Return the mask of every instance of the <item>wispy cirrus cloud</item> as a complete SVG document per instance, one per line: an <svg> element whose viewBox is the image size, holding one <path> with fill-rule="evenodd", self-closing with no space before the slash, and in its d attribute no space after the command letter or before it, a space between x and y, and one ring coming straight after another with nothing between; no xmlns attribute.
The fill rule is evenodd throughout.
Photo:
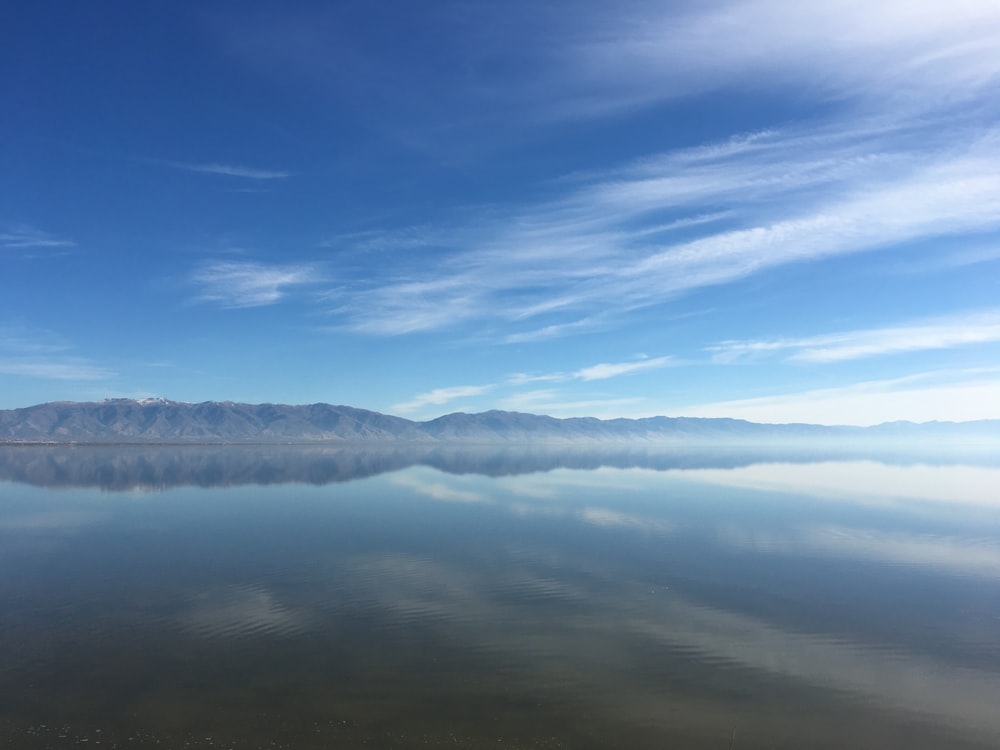
<svg viewBox="0 0 1000 750"><path fill-rule="evenodd" d="M190 281L201 290L195 301L217 303L223 307L232 308L260 307L277 303L288 293L289 289L317 283L323 279L312 264L268 264L250 261L217 261L204 263L190 274Z"/></svg>
<svg viewBox="0 0 1000 750"><path fill-rule="evenodd" d="M439 7L425 37L437 52L433 77L410 57L390 54L385 45L399 42L372 29L382 18L324 7L293 14L264 12L216 16L225 50L254 67L329 91L354 95L363 87L369 104L383 115L378 126L393 132L392 121L406 121L408 134L396 133L396 138L412 147L435 142L432 132L483 138L483 121L497 128L530 127L615 115L686 96L734 88L776 87L849 106L928 108L955 105L990 89L1000 77L1000 65L992 53L1000 28L1000 9L982 0L885 0L877 4L848 0L788 4L782 0L673 0L622 0L613 6L593 0L544 4L520 2L470 4L459 15ZM426 12L400 8L400 28L427 22ZM450 127L440 129L442 112Z"/></svg>
<svg viewBox="0 0 1000 750"><path fill-rule="evenodd" d="M673 359L668 356L653 358L646 358L631 362L615 363L603 363L583 368L573 373L573 377L584 381L601 380L645 370L661 368L670 365Z"/></svg>
<svg viewBox="0 0 1000 750"><path fill-rule="evenodd" d="M621 416L622 410L640 404L644 399L636 397L608 397L575 398L555 389L540 389L516 392L499 400L499 407L511 411L523 411L559 417L593 416L600 418L612 418Z"/></svg>
<svg viewBox="0 0 1000 750"><path fill-rule="evenodd" d="M116 373L108 369L94 364L88 360L81 358L63 358L56 361L24 359L9 359L0 357L0 374L42 379L76 381L84 381L107 380L115 377Z"/></svg>
<svg viewBox="0 0 1000 750"><path fill-rule="evenodd" d="M613 324L604 316L597 315L562 323L551 324L536 329L507 334L504 338L504 343L512 344L538 342L566 336L607 329Z"/></svg>
<svg viewBox="0 0 1000 750"><path fill-rule="evenodd" d="M240 165L230 165L218 163L169 162L163 162L174 168L194 172L258 180L283 180L291 176L291 172L280 170L268 170L248 167Z"/></svg>
<svg viewBox="0 0 1000 750"><path fill-rule="evenodd" d="M883 107L886 100L898 107L928 108L965 101L1000 81L1000 64L990 52L1000 31L1000 11L994 4L965 0L945 6L934 0L887 0L876 5L850 0L789 4L780 0L728 0L707 4L693 1L667 4L638 0L614 11L592 7L576 31L564 36L559 55L531 92L550 95L548 111L552 117L594 117L733 85L758 85L761 80L788 87L808 86L812 95L869 106Z"/></svg>
<svg viewBox="0 0 1000 750"><path fill-rule="evenodd" d="M657 155L606 173L586 175L566 186L562 198L497 219L495 214L439 234L441 251L422 269L409 268L404 278L387 271L370 279L368 286L339 296L335 314L345 318L347 327L366 334L391 335L493 320L507 327L507 343L525 343L586 330L592 321L667 302L701 288L732 283L785 265L898 247L912 241L980 233L1000 226L1000 131L970 128L962 145L939 137L930 125L869 121L849 128L761 133L704 147ZM518 330L523 322L538 320L542 325ZM722 209L706 214L707 205ZM921 147L910 147L916 135Z"/></svg>
<svg viewBox="0 0 1000 750"><path fill-rule="evenodd" d="M89 381L106 380L118 377L115 372L86 358L73 354L75 347L63 337L51 331L31 328L21 325L0 325L0 375L67 381Z"/></svg>
<svg viewBox="0 0 1000 750"><path fill-rule="evenodd" d="M410 401L396 404L389 408L402 413L409 413L431 405L438 406L459 399L473 397L485 394L494 388L492 384L486 385L476 385L456 386L439 388L417 395Z"/></svg>
<svg viewBox="0 0 1000 750"><path fill-rule="evenodd" d="M14 249L46 249L72 247L77 244L73 241L57 237L47 232L28 225L17 225L5 228L0 234L0 247Z"/></svg>
<svg viewBox="0 0 1000 750"><path fill-rule="evenodd" d="M849 331L799 338L740 341L727 341L708 347L716 361L729 362L775 355L786 357L790 361L821 363L843 361L898 353L952 348L1000 341L1000 310L988 310L961 314L914 322L898 326Z"/></svg>
<svg viewBox="0 0 1000 750"><path fill-rule="evenodd" d="M974 0L946 7L933 0L889 0L876 6L852 0L797 4L793 9L780 0L659 3L635 0L611 11L597 3L582 3L571 21L557 14L539 14L537 23L559 25L560 34L527 34L519 51L532 57L536 84L526 86L519 78L515 95L525 109L547 110L541 119L590 118L675 97L730 88L798 91L827 110L827 119L789 128L771 127L698 147L657 154L612 169L579 172L549 186L549 201L529 207L492 208L455 225L424 228L435 237L435 252L423 268L387 269L364 287L339 297L335 314L357 333L388 335L491 322L504 327L499 340L520 345L588 331L599 312L620 324L626 312L666 302L705 287L728 284L790 264L887 249L934 237L959 237L1000 227L1000 136L993 126L996 104L986 95L1000 78L1000 58L989 53L1000 33L1000 8ZM387 230L387 246L399 230ZM378 244L377 232L364 240Z"/></svg>
<svg viewBox="0 0 1000 750"><path fill-rule="evenodd" d="M652 358L643 356L637 359L625 362L613 363L601 363L584 367L572 372L562 372L538 374L516 373L509 376L505 382L513 386L542 382L563 382L572 380L589 381L607 379L646 370L661 368L676 363L671 356L664 356Z"/></svg>
<svg viewBox="0 0 1000 750"><path fill-rule="evenodd" d="M889 379L865 381L848 385L680 407L671 410L679 416L702 417L727 417L767 423L808 423L832 425L871 425L895 421L968 421L986 419L1000 419L1000 370L977 369L968 371L936 371Z"/></svg>
<svg viewBox="0 0 1000 750"><path fill-rule="evenodd" d="M401 413L411 413L428 406L438 406L463 398L473 398L503 388L509 389L532 384L603 380L636 372L668 366L674 362L671 357L664 356L655 358L644 358L622 363L605 363L584 367L572 372L537 374L515 373L507 377L502 384L469 385L438 388L418 395L409 401L392 405L389 409ZM571 412L576 413L586 406L605 408L616 405L636 403L637 399L595 399L584 401L576 400L569 402L554 389L521 391L504 397L499 401L502 408L514 410L539 409L563 413Z"/></svg>

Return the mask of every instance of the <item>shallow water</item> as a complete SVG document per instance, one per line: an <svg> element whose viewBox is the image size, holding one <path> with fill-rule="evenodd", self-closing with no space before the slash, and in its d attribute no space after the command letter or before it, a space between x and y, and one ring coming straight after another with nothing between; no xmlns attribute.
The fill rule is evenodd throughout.
<svg viewBox="0 0 1000 750"><path fill-rule="evenodd" d="M1000 469L987 455L962 458L724 452L490 452L258 448L0 448L0 749L81 747L258 748L1000 748Z"/></svg>

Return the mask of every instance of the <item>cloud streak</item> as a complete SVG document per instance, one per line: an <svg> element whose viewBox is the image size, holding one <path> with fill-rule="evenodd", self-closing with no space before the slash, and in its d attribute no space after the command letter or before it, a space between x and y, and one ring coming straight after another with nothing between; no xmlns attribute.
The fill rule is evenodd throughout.
<svg viewBox="0 0 1000 750"><path fill-rule="evenodd" d="M901 326L859 330L799 338L743 341L728 341L708 347L718 362L729 362L772 355L785 355L789 361L817 363L835 362L907 352L945 349L1000 341L1000 310L989 310L917 322Z"/></svg>
<svg viewBox="0 0 1000 750"><path fill-rule="evenodd" d="M583 368L573 373L573 377L584 381L601 380L651 369L661 368L671 364L671 357L665 356L656 358L639 360L634 362L614 363L603 363Z"/></svg>
<svg viewBox="0 0 1000 750"><path fill-rule="evenodd" d="M26 249L72 247L77 244L73 241L55 237L49 233L27 225L18 225L13 227L9 227L6 231L0 232L0 247L14 249Z"/></svg>
<svg viewBox="0 0 1000 750"><path fill-rule="evenodd" d="M867 381L844 386L679 407L674 410L679 416L702 417L728 417L768 423L800 422L833 425L845 424L870 425L901 420L918 421L968 421L986 419L1000 419L1000 372L946 372L942 371L891 379Z"/></svg>
<svg viewBox="0 0 1000 750"><path fill-rule="evenodd" d="M398 412L407 413L413 412L427 406L444 404L458 399L478 396L486 393L492 389L494 385L480 385L478 386L458 386L439 388L418 395L410 401L394 405L390 408Z"/></svg>
<svg viewBox="0 0 1000 750"><path fill-rule="evenodd" d="M501 342L527 344L588 332L599 314L622 323L623 313L664 303L706 287L733 283L782 266L898 247L915 240L966 235L1000 227L1000 135L984 115L996 107L984 96L1000 79L1000 60L989 53L1000 33L1000 9L976 0L959 0L946 8L933 0L889 0L876 6L852 0L797 4L793 9L780 0L660 3L635 0L612 12L595 3L584 3L573 21L542 13L539 24L560 24L557 47L545 31L522 39L538 81L511 96L524 108L548 109L542 119L589 118L677 97L729 88L808 86L811 101L829 106L829 120L789 129L768 128L697 147L658 154L608 170L577 173L548 187L561 194L535 207L491 207L463 224L423 229L435 237L435 252L424 268L387 269L339 300L335 312L349 328L364 334L393 335L491 323L504 327ZM364 242L390 246L399 229L387 230L384 242L370 232Z"/></svg>
<svg viewBox="0 0 1000 750"><path fill-rule="evenodd" d="M115 372L88 359L71 354L74 346L62 337L50 331L33 329L18 325L0 325L0 375L49 380L74 381L90 381L109 380L118 376Z"/></svg>
<svg viewBox="0 0 1000 750"><path fill-rule="evenodd" d="M372 278L369 287L342 297L335 313L346 318L348 327L366 334L388 335L446 328L492 319L514 329L504 340L522 344L588 329L587 320L660 304L705 287L731 283L786 265L903 246L907 242L986 231L1000 227L1000 131L970 131L965 145L946 144L926 126L918 135L926 141L920 151L905 145L915 136L910 125L868 121L845 131L771 132L656 156L569 186L562 197L533 209L481 220L441 233L441 246L451 249L421 271L410 271L404 279L386 273ZM520 322L540 319L541 326L516 331ZM706 215L706 205L726 209Z"/></svg>
<svg viewBox="0 0 1000 750"><path fill-rule="evenodd" d="M585 367L573 372L532 375L521 373L512 374L504 380L503 385L515 388L529 384L603 380L642 371L664 367L672 364L672 358L665 356L620 363L603 363ZM507 396L499 402L503 408L514 410L539 409L563 413L589 407L606 408L610 406L635 403L636 399L594 399L585 401L561 402L557 392L553 390L529 390ZM493 391L498 388L497 384L457 386L438 388L418 395L409 401L392 405L389 409L401 413L411 413L428 406L438 406L462 398L473 398Z"/></svg>
<svg viewBox="0 0 1000 750"><path fill-rule="evenodd" d="M190 277L191 282L200 288L201 292L196 299L201 302L213 302L227 308L247 308L275 304L285 297L289 289L315 283L319 280L315 267L308 264L289 264L285 265L269 264L247 261L222 261L205 263L194 271Z"/></svg>
<svg viewBox="0 0 1000 750"><path fill-rule="evenodd" d="M291 176L291 172L283 171L258 169L244 166L214 163L166 162L172 167L179 169L193 172L242 178L256 180L284 180Z"/></svg>
<svg viewBox="0 0 1000 750"><path fill-rule="evenodd" d="M709 4L690 2L663 4L641 0L629 4L633 12L604 12L565 43L552 69L534 90L540 96L550 93L550 117L593 117L648 105L682 96L765 80L788 87L805 87L825 98L881 108L886 103L920 109L965 101L990 88L1000 77L1000 64L990 52L1000 31L1000 10L990 3L962 0L946 6L934 0L887 0L876 5L850 0L790 4L777 0L727 0Z"/></svg>
<svg viewBox="0 0 1000 750"><path fill-rule="evenodd" d="M5 375L52 380L77 381L92 381L112 379L116 376L113 371L96 365L87 360L79 358L68 358L55 361L47 361L0 358L0 374Z"/></svg>

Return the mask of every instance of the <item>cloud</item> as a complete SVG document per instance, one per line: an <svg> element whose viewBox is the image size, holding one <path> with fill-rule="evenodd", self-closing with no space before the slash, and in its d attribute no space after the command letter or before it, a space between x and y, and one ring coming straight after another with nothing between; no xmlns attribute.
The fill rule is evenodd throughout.
<svg viewBox="0 0 1000 750"><path fill-rule="evenodd" d="M643 400L635 397L609 398L569 399L557 390L543 389L516 393L499 400L500 408L513 411L522 411L545 414L553 416L595 416L599 418L610 418L620 416L622 407L633 406Z"/></svg>
<svg viewBox="0 0 1000 750"><path fill-rule="evenodd" d="M1000 419L1000 376L995 372L951 372L941 371L885 380L868 381L845 386L680 407L672 410L680 416L699 417L728 417L768 423L810 423L832 425L870 425L894 421L968 421L986 419Z"/></svg>
<svg viewBox="0 0 1000 750"><path fill-rule="evenodd" d="M673 359L668 356L649 359L643 359L634 362L616 363L604 363L583 368L573 373L573 377L585 381L606 379L643 370L660 368L669 365Z"/></svg>
<svg viewBox="0 0 1000 750"><path fill-rule="evenodd" d="M876 4L855 0L788 3L783 0L623 0L612 5L588 0L540 4L517 2L464 4L457 15L448 4L432 13L401 8L399 29L423 22L423 41L436 50L433 59L397 53L409 43L386 29L378 16L327 8L287 13L264 12L214 15L224 51L241 59L254 70L313 85L330 97L364 98L371 119L384 135L413 148L441 148L442 137L487 138L490 132L618 115L681 97L739 88L753 90L776 87L840 106L912 108L953 107L991 89L1000 77L1000 64L992 53L1000 30L1000 9L983 0L885 0Z"/></svg>
<svg viewBox="0 0 1000 750"><path fill-rule="evenodd" d="M624 363L603 363L582 368L574 372L538 374L515 373L504 379L503 386L516 387L538 383L549 383L602 380L639 371L667 366L672 363L672 358L667 356L650 359L646 358ZM498 401L501 408L515 411L540 410L546 413L579 415L586 408L607 408L636 403L639 399L632 398L565 400L556 390L532 390L511 394ZM459 398L478 396L498 388L496 384L477 386L459 386L440 388L418 395L413 400L391 406L392 411L405 413L412 412L429 405L440 405Z"/></svg>
<svg viewBox="0 0 1000 750"><path fill-rule="evenodd" d="M618 363L604 363L588 366L570 373L557 373L539 374L517 373L511 375L505 380L506 384L514 386L543 382L563 382L573 380L591 381L607 379L649 369L655 369L667 366L675 362L671 356L662 356L655 358L642 357L634 361Z"/></svg>
<svg viewBox="0 0 1000 750"><path fill-rule="evenodd" d="M504 338L504 342L509 344L520 343L528 343L547 340L564 336L599 330L608 327L609 323L595 316L569 322L549 325L536 329L508 334Z"/></svg>
<svg viewBox="0 0 1000 750"><path fill-rule="evenodd" d="M0 247L15 249L26 249L72 247L77 244L73 241L55 237L49 233L27 225L19 225L9 228L0 234Z"/></svg>
<svg viewBox="0 0 1000 750"><path fill-rule="evenodd" d="M624 312L657 305L705 287L733 283L785 265L892 248L933 237L963 237L1000 226L1000 135L987 125L996 106L986 94L1000 81L1000 58L990 53L1000 32L1000 8L974 0L959 0L954 8L932 0L891 0L875 5L854 0L794 4L776 0L658 3L635 0L611 11L596 3L583 3L571 19L559 14L537 14L541 28L520 38L519 54L528 54L538 84L517 83L521 106L547 108L552 119L601 115L681 96L729 88L807 93L806 106L823 106L828 118L789 128L771 128L645 158L610 170L579 172L547 186L555 197L541 204L486 208L454 226L422 227L421 235L435 237L435 251L426 268L401 271L389 265L364 288L337 299L347 327L366 334L391 335L494 322L507 327L504 342L522 344L585 332L598 311L622 322ZM399 230L391 229L382 243L373 231L358 243L389 246Z"/></svg>
<svg viewBox="0 0 1000 750"><path fill-rule="evenodd" d="M73 345L63 337L51 331L31 328L21 325L0 325L0 375L52 380L83 381L105 380L115 378L116 373L85 358L72 355Z"/></svg>
<svg viewBox="0 0 1000 750"><path fill-rule="evenodd" d="M1000 341L1000 310L987 310L931 319L894 327L858 330L800 338L744 341L727 341L708 347L717 361L730 362L742 359L777 354L786 355L790 361L822 363L842 361L898 353L952 348Z"/></svg>
<svg viewBox="0 0 1000 750"><path fill-rule="evenodd" d="M494 386L489 384L479 386L458 386L439 388L417 395L412 401L396 404L390 407L394 411L406 413L415 411L430 405L440 405L457 399L478 396L490 391Z"/></svg>
<svg viewBox="0 0 1000 750"><path fill-rule="evenodd" d="M934 237L959 237L1000 227L1000 131L971 128L941 137L941 123L874 120L806 130L772 131L650 157L605 173L585 175L564 186L562 197L497 218L498 210L485 211L473 221L438 232L440 249L425 267L396 276L390 263L366 287L338 296L337 314L356 332L385 335L440 329L490 320L506 325L540 319L540 327L506 335L507 343L524 343L588 330L589 322L656 305L709 286L728 284L786 265L893 248Z"/></svg>
<svg viewBox="0 0 1000 750"><path fill-rule="evenodd" d="M989 90L1000 78L1000 63L990 53L1000 32L1000 10L993 4L970 0L944 5L934 0L886 0L877 4L848 0L788 4L780 0L728 0L712 3L685 2L664 4L642 0L626 4L632 12L595 12L564 40L551 68L531 90L538 97L549 94L549 116L557 119L602 116L687 95L735 86L758 87L765 80L769 86L807 87L812 95L859 106L929 108L960 103Z"/></svg>
<svg viewBox="0 0 1000 750"><path fill-rule="evenodd" d="M538 375L531 375L524 373L516 373L509 376L505 382L509 385L516 386L544 382L564 382L570 377L564 373L554 373Z"/></svg>
<svg viewBox="0 0 1000 750"><path fill-rule="evenodd" d="M111 370L95 365L87 360L76 358L67 358L55 361L45 361L25 359L6 359L0 358L0 375L11 375L23 377L59 380L103 380L112 378L117 375Z"/></svg>
<svg viewBox="0 0 1000 750"><path fill-rule="evenodd" d="M276 303L285 296L289 288L316 283L320 280L314 267L308 264L289 264L285 265L269 264L247 261L221 261L205 263L191 274L190 280L202 290L196 300L219 303L222 307L233 308L258 307Z"/></svg>
<svg viewBox="0 0 1000 750"><path fill-rule="evenodd" d="M291 176L291 172L283 171L265 170L235 165L229 165L213 163L165 162L170 166L179 169L195 172L210 174L236 177L257 180L283 180Z"/></svg>

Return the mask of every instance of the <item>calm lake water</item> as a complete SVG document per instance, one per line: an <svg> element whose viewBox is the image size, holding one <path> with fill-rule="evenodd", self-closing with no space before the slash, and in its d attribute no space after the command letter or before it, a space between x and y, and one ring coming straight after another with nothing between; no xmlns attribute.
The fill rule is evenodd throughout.
<svg viewBox="0 0 1000 750"><path fill-rule="evenodd" d="M846 453L510 451L488 452L209 447L0 447L0 749L60 748L674 748L1000 748L1000 463L987 455L869 457Z"/></svg>

